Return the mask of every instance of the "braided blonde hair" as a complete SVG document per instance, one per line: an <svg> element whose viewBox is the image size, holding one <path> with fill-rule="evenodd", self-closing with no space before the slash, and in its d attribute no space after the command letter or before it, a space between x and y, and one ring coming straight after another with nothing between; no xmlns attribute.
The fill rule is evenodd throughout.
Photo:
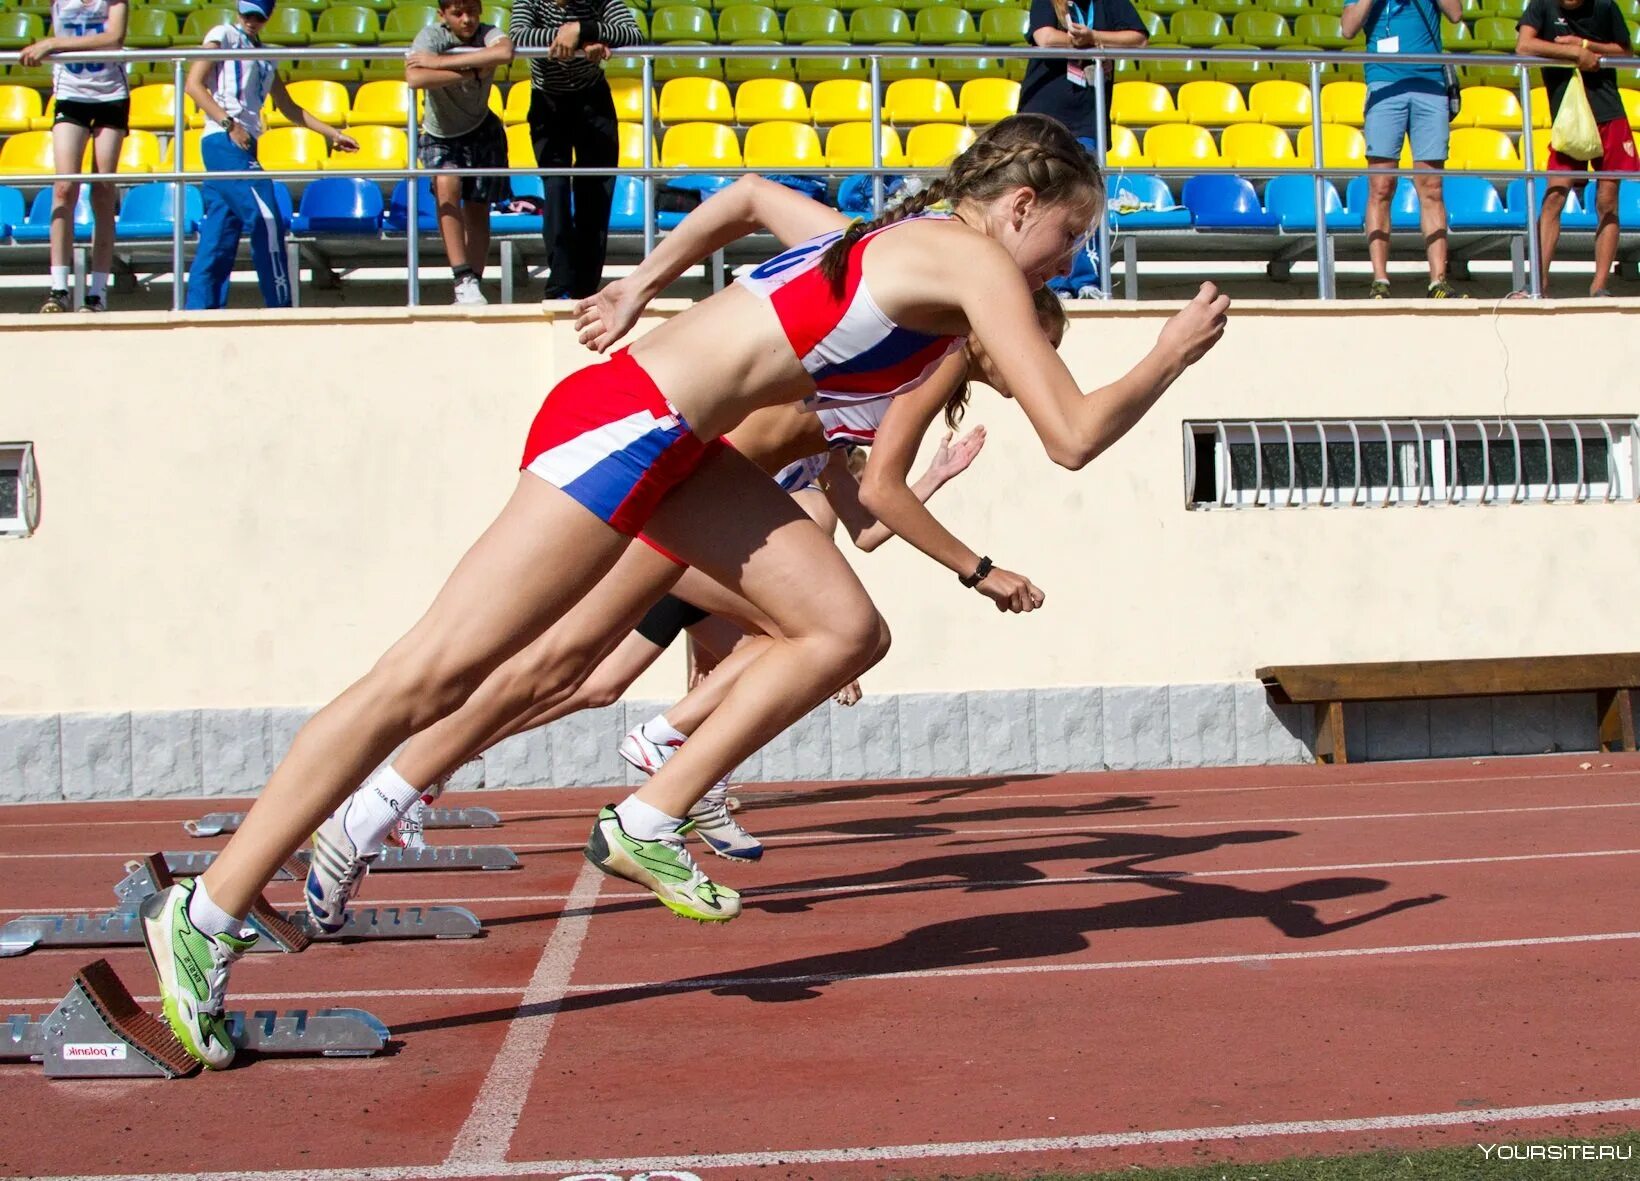
<svg viewBox="0 0 1640 1181"><path fill-rule="evenodd" d="M984 131L969 148L954 160L945 175L934 180L923 190L869 222L855 222L822 256L820 270L839 295L845 289L848 259L857 241L866 233L921 214L939 203L956 204L963 200L987 201L1019 186L1034 189L1042 203L1085 202L1101 209L1105 185L1098 165L1060 121L1038 114L1020 114L1005 119Z"/></svg>

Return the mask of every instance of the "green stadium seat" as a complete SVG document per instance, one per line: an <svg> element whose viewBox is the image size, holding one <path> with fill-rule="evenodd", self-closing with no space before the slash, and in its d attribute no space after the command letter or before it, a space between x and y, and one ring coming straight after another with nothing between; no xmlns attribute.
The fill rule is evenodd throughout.
<svg viewBox="0 0 1640 1181"><path fill-rule="evenodd" d="M175 14L164 9L153 7L143 7L131 10L127 26L126 47L136 49L155 49L168 47L180 34L178 19Z"/></svg>
<svg viewBox="0 0 1640 1181"><path fill-rule="evenodd" d="M714 42L717 36L711 14L707 9L691 5L671 5L654 11L650 23L651 40L656 44L668 44L678 42L701 44Z"/></svg>
<svg viewBox="0 0 1640 1181"><path fill-rule="evenodd" d="M788 9L785 17L784 34L787 43L801 45L819 42L840 45L847 44L847 24L841 13L834 8L812 4L801 4Z"/></svg>
<svg viewBox="0 0 1640 1181"><path fill-rule="evenodd" d="M291 81L311 80L318 81L329 81L345 84L358 82L362 79L364 62L360 59L344 59L321 59L299 60L291 64L285 76ZM309 47L320 47L314 44Z"/></svg>
<svg viewBox="0 0 1640 1181"><path fill-rule="evenodd" d="M666 56L654 58L654 78L660 84L677 78L700 77L721 79L724 75L722 58L695 56Z"/></svg>
<svg viewBox="0 0 1640 1181"><path fill-rule="evenodd" d="M1228 22L1235 14L1258 7L1253 0L1201 0L1197 7L1201 10L1211 12L1224 16Z"/></svg>
<svg viewBox="0 0 1640 1181"><path fill-rule="evenodd" d="M1443 49L1448 52L1467 52L1490 47L1478 44L1469 24L1462 22L1452 23L1442 20L1442 41Z"/></svg>
<svg viewBox="0 0 1640 1181"><path fill-rule="evenodd" d="M732 86L759 78L792 79L794 75L792 60L784 56L754 57L724 57L723 62L724 77ZM744 41L741 45L766 44L776 48L781 43Z"/></svg>
<svg viewBox="0 0 1640 1181"><path fill-rule="evenodd" d="M961 9L945 7L930 7L917 12L913 24L913 32L917 42L924 45L976 45L981 43L981 37L970 15Z"/></svg>
<svg viewBox="0 0 1640 1181"><path fill-rule="evenodd" d="M1184 58L1169 58L1140 63L1140 71L1145 79L1164 86L1175 88L1187 82L1206 76L1202 63L1196 59Z"/></svg>
<svg viewBox="0 0 1640 1181"><path fill-rule="evenodd" d="M1190 10L1193 6L1193 0L1147 0L1146 7L1151 11L1166 16Z"/></svg>
<svg viewBox="0 0 1640 1181"><path fill-rule="evenodd" d="M1513 54L1517 41L1517 27L1515 21L1494 16L1480 18L1474 22L1472 29L1476 49L1490 49L1498 52Z"/></svg>
<svg viewBox="0 0 1640 1181"><path fill-rule="evenodd" d="M781 44L785 40L778 15L774 9L757 4L738 3L723 7L719 13L717 38L721 43L732 44L746 43Z"/></svg>
<svg viewBox="0 0 1640 1181"><path fill-rule="evenodd" d="M320 16L314 27L312 44L363 45L375 45L379 37L379 24L374 10L360 5L351 4L327 8Z"/></svg>
<svg viewBox="0 0 1640 1181"><path fill-rule="evenodd" d="M9 12L0 12L0 50L19 50L40 39L45 35L43 22L37 14L14 11Z"/></svg>
<svg viewBox="0 0 1640 1181"><path fill-rule="evenodd" d="M1232 21L1231 32L1236 41L1261 48L1272 49L1281 48L1293 42L1294 38L1285 18L1278 14L1262 11L1247 11L1236 14Z"/></svg>
<svg viewBox="0 0 1640 1181"><path fill-rule="evenodd" d="M223 24L232 24L236 18L232 9L226 7L213 5L197 8L184 17L180 35L175 43L179 44L200 45L211 29Z"/></svg>
<svg viewBox="0 0 1640 1181"><path fill-rule="evenodd" d="M1137 10L1141 21L1145 28L1149 47L1157 48L1176 43L1176 39L1169 30L1165 19L1158 13L1151 11ZM1026 25L1028 32L1028 13Z"/></svg>
<svg viewBox="0 0 1640 1181"><path fill-rule="evenodd" d="M1223 17L1216 13L1197 10L1175 13L1169 23L1169 30L1178 40L1181 46L1193 48L1212 48L1231 40L1228 27Z"/></svg>
<svg viewBox="0 0 1640 1181"><path fill-rule="evenodd" d="M499 29L504 32L508 31L510 26L510 7L495 5L487 5L481 9L481 21ZM634 19L646 15L634 11ZM646 28L646 19L645 23L640 25L640 29ZM328 0L320 0L321 3Z"/></svg>
<svg viewBox="0 0 1640 1181"><path fill-rule="evenodd" d="M849 17L849 33L851 41L857 45L912 45L915 40L910 22L903 12L896 8L875 7L857 10Z"/></svg>
<svg viewBox="0 0 1640 1181"><path fill-rule="evenodd" d="M307 45L311 39L314 29L312 18L307 12L295 8L277 7L267 21L260 38L265 44L282 47L299 47Z"/></svg>
<svg viewBox="0 0 1640 1181"><path fill-rule="evenodd" d="M280 0L281 5L303 10L316 19L318 14L329 6L329 0Z"/></svg>
<svg viewBox="0 0 1640 1181"><path fill-rule="evenodd" d="M1029 30L1029 14L1023 10L1012 8L993 8L983 12L979 21L980 38L984 44L996 46L1022 47L1026 42Z"/></svg>
<svg viewBox="0 0 1640 1181"><path fill-rule="evenodd" d="M991 58L941 58L934 63L937 77L948 84L961 85L970 81L987 79L1008 80L1008 62L1001 59Z"/></svg>
<svg viewBox="0 0 1640 1181"><path fill-rule="evenodd" d="M795 59L795 68L798 82L805 84L818 84L830 80L848 80L865 79L869 77L869 65L863 58L844 56L840 57L808 57ZM807 43L813 46L848 48L848 42L815 41Z"/></svg>
<svg viewBox="0 0 1640 1181"><path fill-rule="evenodd" d="M1264 0L1261 6L1262 10L1280 15L1290 20L1313 11L1314 7L1312 0Z"/></svg>
<svg viewBox="0 0 1640 1181"><path fill-rule="evenodd" d="M1324 49L1342 49L1352 44L1352 40L1345 38L1342 34L1340 19L1336 15L1313 13L1297 18L1293 23L1293 33L1299 43ZM1359 42L1359 38L1353 40Z"/></svg>
<svg viewBox="0 0 1640 1181"><path fill-rule="evenodd" d="M1247 88L1258 82L1280 76L1280 68L1271 63L1249 57L1239 61L1215 61L1207 72L1212 80ZM1259 52L1255 46L1232 43L1216 47L1219 52L1244 52L1251 54Z"/></svg>
<svg viewBox="0 0 1640 1181"><path fill-rule="evenodd" d="M881 74L884 81L889 83L902 80L936 80L938 76L938 66L934 60L920 57L884 59L882 63Z"/></svg>
<svg viewBox="0 0 1640 1181"><path fill-rule="evenodd" d="M421 30L438 22L438 9L432 5L401 4L385 14L380 35L380 43L386 45L409 45Z"/></svg>

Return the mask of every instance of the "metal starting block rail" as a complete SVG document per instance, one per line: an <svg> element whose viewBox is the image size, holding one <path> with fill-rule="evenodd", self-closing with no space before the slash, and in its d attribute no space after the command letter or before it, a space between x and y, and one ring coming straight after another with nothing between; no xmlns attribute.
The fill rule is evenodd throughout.
<svg viewBox="0 0 1640 1181"><path fill-rule="evenodd" d="M423 815L423 828L428 829L470 829L499 827L502 823L499 815L491 809L478 807L465 808L427 808ZM236 832L245 817L245 812L212 812L199 819L184 821L183 826L189 835L196 837L212 837Z"/></svg>
<svg viewBox="0 0 1640 1181"><path fill-rule="evenodd" d="M365 907L346 910L344 926L332 934L319 929L305 910L281 913L259 897L248 918L267 937L256 942L250 950L300 952L312 941L328 942L355 939L447 939L476 937L482 933L482 925L470 909L454 906ZM142 945L140 906L146 898L168 887L173 879L160 854L135 863L114 890L120 904L104 915L41 915L20 917L0 926L0 958L21 955L40 947L119 947Z"/></svg>
<svg viewBox="0 0 1640 1181"><path fill-rule="evenodd" d="M163 1021L141 1009L106 960L98 960L80 969L63 1000L48 1014L38 1018L19 1013L0 1018L0 1061L40 1061L48 1078L113 1077L183 1077L199 1067ZM389 1029L370 1013L355 1009L228 1012L229 1036L238 1049L262 1055L295 1055L336 1057L371 1056L385 1051L390 1035Z"/></svg>

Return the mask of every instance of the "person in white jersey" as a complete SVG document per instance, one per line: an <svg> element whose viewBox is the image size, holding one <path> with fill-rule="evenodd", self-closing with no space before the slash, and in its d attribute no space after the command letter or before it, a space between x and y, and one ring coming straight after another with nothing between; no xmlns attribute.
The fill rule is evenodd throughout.
<svg viewBox="0 0 1640 1181"><path fill-rule="evenodd" d="M284 226L271 180L206 180L202 186L205 215L201 224L197 252L189 276L185 306L192 311L225 307L240 234L250 232L253 258L265 304L269 307L291 307L291 281L285 259ZM295 126L309 128L326 139L334 150L357 151L355 139L325 124L294 102L271 60L241 59L216 62L199 59L190 66L186 92L207 120L199 147L207 172L259 170L255 144L263 132L262 111L267 99ZM217 25L206 34L204 46L231 49L259 48L259 36L275 6L275 0L239 0L237 25Z"/></svg>
<svg viewBox="0 0 1640 1181"><path fill-rule="evenodd" d="M124 65L117 63L89 62L53 63L53 160L57 174L79 174L91 143L91 172L112 174L116 171L123 141L129 129L129 89ZM52 35L22 49L20 63L31 67L58 53L123 49L128 11L126 0L54 0L52 7ZM58 181L53 186L50 240L50 288L40 312L61 314L71 307L68 278L74 239L74 213L79 197L79 182ZM107 287L113 255L117 192L113 182L94 182L90 197L94 220L90 284L82 311L106 311Z"/></svg>

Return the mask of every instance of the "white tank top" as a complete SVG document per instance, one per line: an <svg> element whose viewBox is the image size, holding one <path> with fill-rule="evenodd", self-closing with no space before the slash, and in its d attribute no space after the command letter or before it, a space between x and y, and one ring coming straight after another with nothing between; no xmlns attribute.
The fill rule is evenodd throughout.
<svg viewBox="0 0 1640 1181"><path fill-rule="evenodd" d="M53 72L54 97L58 100L102 102L126 98L129 92L125 68L122 64L101 62L54 63ZM90 36L106 30L112 5L109 0L54 0L52 11L52 30L56 36Z"/></svg>
<svg viewBox="0 0 1640 1181"><path fill-rule="evenodd" d="M255 139L262 134L261 112L276 77L276 65L270 60L243 59L219 62L212 94L219 106ZM205 41L229 49L252 49L258 46L240 27L221 24L208 32ZM203 135L225 134L224 130L213 121L207 120Z"/></svg>

